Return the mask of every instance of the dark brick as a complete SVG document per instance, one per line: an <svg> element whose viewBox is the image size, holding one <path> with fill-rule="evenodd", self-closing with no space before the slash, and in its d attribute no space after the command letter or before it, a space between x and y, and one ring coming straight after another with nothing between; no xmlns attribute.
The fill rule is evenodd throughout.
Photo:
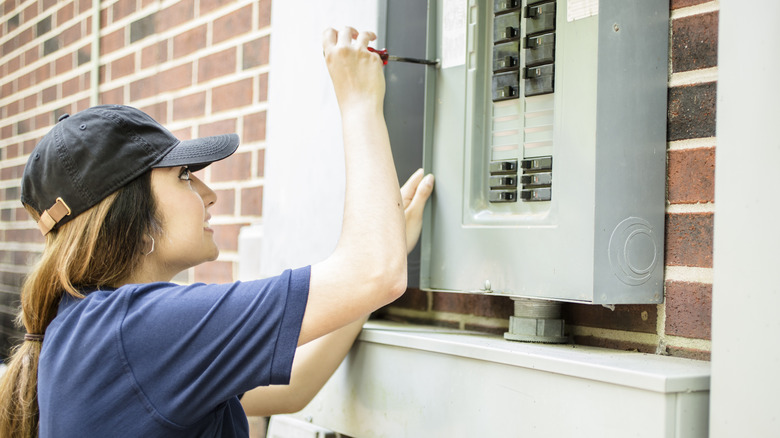
<svg viewBox="0 0 780 438"><path fill-rule="evenodd" d="M710 213L682 213L678 214L666 214L665 264L671 266L712 267L713 231L714 214Z"/></svg>
<svg viewBox="0 0 780 438"><path fill-rule="evenodd" d="M44 41L43 46L43 56L50 54L60 49L60 42L58 37L54 37Z"/></svg>
<svg viewBox="0 0 780 438"><path fill-rule="evenodd" d="M602 306L571 303L563 303L563 316L567 325L585 326L645 333L656 333L657 309L656 305L616 305L614 311Z"/></svg>
<svg viewBox="0 0 780 438"><path fill-rule="evenodd" d="M430 293L413 288L409 288L402 296L391 304L390 307L394 307L408 309L423 311L428 311L429 303L429 297Z"/></svg>
<svg viewBox="0 0 780 438"><path fill-rule="evenodd" d="M130 43L135 42L154 34L156 30L156 12L131 23L130 28Z"/></svg>
<svg viewBox="0 0 780 438"><path fill-rule="evenodd" d="M692 282L667 282L665 294L666 304L666 334L690 338L705 339L711 339L712 285Z"/></svg>
<svg viewBox="0 0 780 438"><path fill-rule="evenodd" d="M671 49L672 71L677 72L713 67L717 65L718 39L718 11L704 14L694 15L673 20L672 27L672 45Z"/></svg>
<svg viewBox="0 0 780 438"><path fill-rule="evenodd" d="M79 66L85 63L90 62L91 58L91 50L90 46L85 46L77 51L77 63Z"/></svg>
<svg viewBox="0 0 780 438"><path fill-rule="evenodd" d="M514 306L512 301L508 298L472 294L450 293L433 293L432 311L446 312L494 318L507 319L514 313Z"/></svg>
<svg viewBox="0 0 780 438"><path fill-rule="evenodd" d="M9 18L7 22L8 30L10 31L18 27L20 23L20 14L18 13L13 16Z"/></svg>
<svg viewBox="0 0 780 438"><path fill-rule="evenodd" d="M35 36L38 37L52 30L52 20L50 15L36 23L35 28Z"/></svg>
<svg viewBox="0 0 780 438"><path fill-rule="evenodd" d="M668 114L667 137L669 141L715 136L716 122L716 82L670 88L668 95Z"/></svg>

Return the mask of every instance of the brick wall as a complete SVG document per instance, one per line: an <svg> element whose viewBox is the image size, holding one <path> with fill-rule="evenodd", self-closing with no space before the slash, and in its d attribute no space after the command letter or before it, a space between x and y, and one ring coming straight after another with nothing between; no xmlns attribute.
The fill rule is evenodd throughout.
<svg viewBox="0 0 780 438"><path fill-rule="evenodd" d="M0 30L0 218L0 333L2 357L9 346L5 338L13 333L12 320L18 305L18 290L26 271L42 249L43 239L19 203L19 186L24 164L33 147L63 113L73 113L95 104L127 104L143 109L172 130L181 139L236 131L243 141L234 158L216 164L199 173L220 196L211 220L221 251L219 259L191 270L178 278L184 281L231 282L236 272L238 230L244 225L260 220L262 208L271 0L193 0L171 1L135 0L103 0L100 4L99 54L93 54L93 12L91 0L10 0L2 3ZM92 82L94 71L98 72L99 86L96 91Z"/></svg>
<svg viewBox="0 0 780 438"><path fill-rule="evenodd" d="M122 0L101 2L99 56L92 55L92 1L12 0L3 3L0 37L0 237L0 337L10 334L21 279L43 246L39 232L19 204L19 181L27 155L60 114L84 109L93 102L130 104L146 110L183 139L226 132L238 132L243 140L235 158L218 163L201 172L219 196L212 220L221 249L220 259L189 271L182 281L229 281L235 278L239 227L260 219L262 206L270 24L270 0L246 1L185 0L181 1ZM598 306L568 304L564 307L569 328L577 343L704 359L709 357L711 332L712 248L718 1L671 0L670 29L667 210L666 233L665 303L658 305L616 306L614 310ZM509 299L468 295L427 293L413 290L383 312L385 317L501 333L505 330L513 308ZM99 76L98 95L91 85L95 65Z"/></svg>
<svg viewBox="0 0 780 438"><path fill-rule="evenodd" d="M696 0L670 0L670 42L667 138L668 142L665 259L665 303L658 305L618 305L612 310L604 307L580 304L564 304L565 321L576 343L708 360L711 346L712 247L714 204L715 114L717 68L718 1ZM411 291L383 312L386 318L427 323L456 328L504 333L514 306L508 298Z"/></svg>

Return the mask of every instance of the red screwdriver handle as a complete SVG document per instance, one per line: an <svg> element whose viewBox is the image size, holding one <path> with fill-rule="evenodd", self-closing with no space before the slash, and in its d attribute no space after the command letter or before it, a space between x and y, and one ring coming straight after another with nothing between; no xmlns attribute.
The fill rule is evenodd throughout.
<svg viewBox="0 0 780 438"><path fill-rule="evenodd" d="M380 58L383 62L383 65L387 65L389 56L387 49L380 49L382 50L375 49L371 47L367 47L367 49L371 52L378 54Z"/></svg>

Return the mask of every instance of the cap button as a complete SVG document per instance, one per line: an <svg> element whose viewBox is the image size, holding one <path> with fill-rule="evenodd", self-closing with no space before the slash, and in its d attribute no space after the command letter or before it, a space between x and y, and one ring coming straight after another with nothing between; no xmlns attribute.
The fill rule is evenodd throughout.
<svg viewBox="0 0 780 438"><path fill-rule="evenodd" d="M68 113L64 113L66 114L62 114L58 119L58 123L59 122L69 117L69 115Z"/></svg>

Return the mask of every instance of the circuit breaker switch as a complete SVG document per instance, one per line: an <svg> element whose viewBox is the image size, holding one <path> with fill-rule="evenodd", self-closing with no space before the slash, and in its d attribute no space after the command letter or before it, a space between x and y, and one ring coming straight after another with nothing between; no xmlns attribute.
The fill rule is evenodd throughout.
<svg viewBox="0 0 780 438"><path fill-rule="evenodd" d="M491 161L489 166L489 170L491 175L500 174L512 173L516 174L518 169L517 164L517 160L505 160L503 161Z"/></svg>
<svg viewBox="0 0 780 438"><path fill-rule="evenodd" d="M494 203L503 202L517 202L517 190L491 190L489 193L489 201Z"/></svg>
<svg viewBox="0 0 780 438"><path fill-rule="evenodd" d="M524 201L530 202L543 201L551 201L551 188L546 188L528 189L520 191L520 199Z"/></svg>
<svg viewBox="0 0 780 438"><path fill-rule="evenodd" d="M527 6L524 11L526 34L530 35L542 32L551 31L555 29L555 2L548 3L532 6Z"/></svg>
<svg viewBox="0 0 780 438"><path fill-rule="evenodd" d="M552 185L552 172L541 172L539 173L529 174L525 174L520 177L520 182L525 186L531 186Z"/></svg>
<svg viewBox="0 0 780 438"><path fill-rule="evenodd" d="M555 34L553 33L542 34L542 35L526 37L523 41L523 46L525 49L525 56L526 66L532 66L541 64L552 63L555 58Z"/></svg>
<svg viewBox="0 0 780 438"><path fill-rule="evenodd" d="M519 7L520 0L494 0L494 13L499 14Z"/></svg>
<svg viewBox="0 0 780 438"><path fill-rule="evenodd" d="M541 157L526 159L522 160L521 164L521 168L525 171L544 171L552 169L552 159L551 155L546 157Z"/></svg>
<svg viewBox="0 0 780 438"><path fill-rule="evenodd" d="M517 186L517 178L512 175L504 175L500 176L490 176L489 181L489 186L491 189L500 188L511 188Z"/></svg>

